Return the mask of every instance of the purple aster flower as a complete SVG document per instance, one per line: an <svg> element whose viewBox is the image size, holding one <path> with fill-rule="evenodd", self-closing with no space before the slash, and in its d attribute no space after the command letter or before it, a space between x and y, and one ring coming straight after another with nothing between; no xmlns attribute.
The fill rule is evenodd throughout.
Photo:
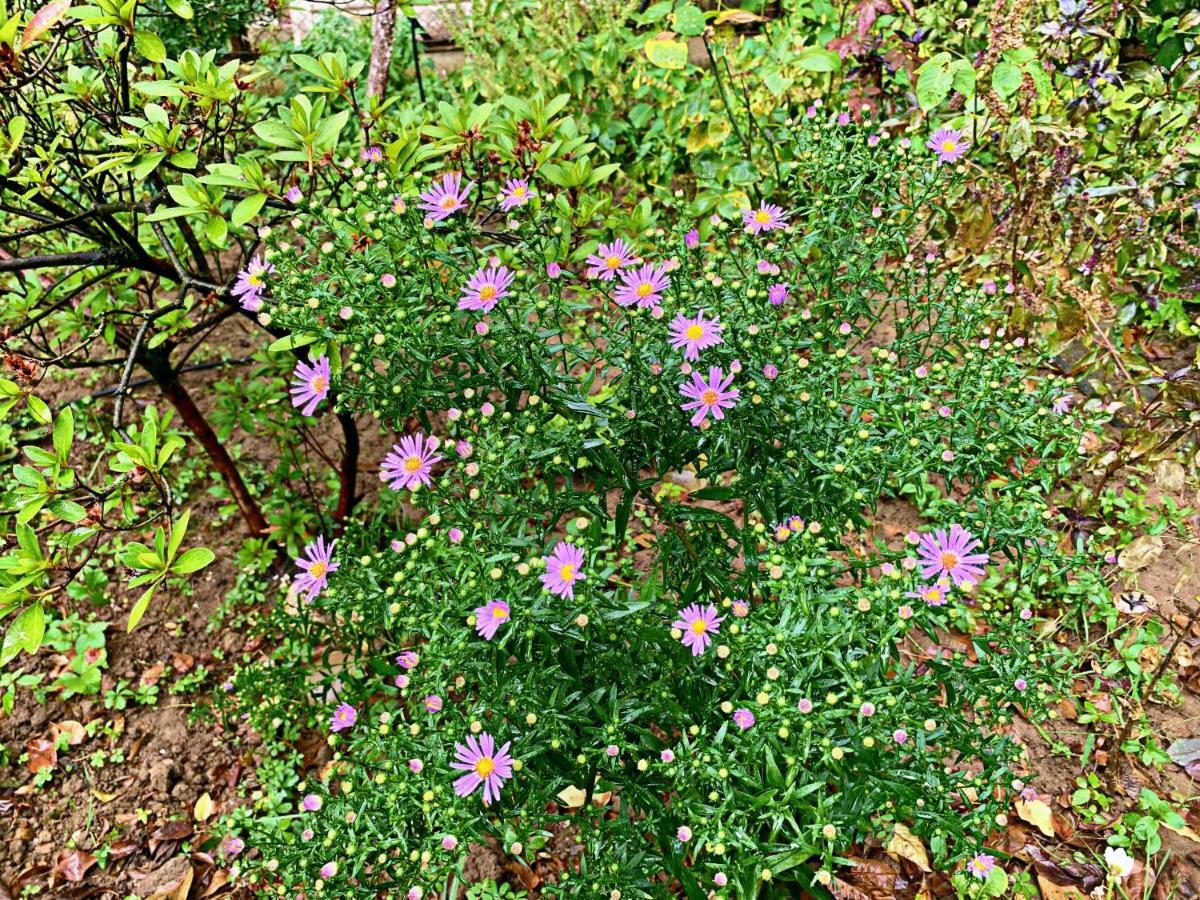
<svg viewBox="0 0 1200 900"><path fill-rule="evenodd" d="M690 401L680 405L683 411L695 410L691 420L691 426L699 426L710 413L718 421L724 418L723 410L735 406L740 396L738 389L731 388L733 373L725 376L721 368L714 366L709 369L707 383L698 372L692 372L692 382L680 386L680 393Z"/></svg>
<svg viewBox="0 0 1200 900"><path fill-rule="evenodd" d="M700 243L700 235L698 230L694 228L685 233L684 238L685 247L688 249L696 249Z"/></svg>
<svg viewBox="0 0 1200 900"><path fill-rule="evenodd" d="M947 604L950 584L942 579L935 583L924 585L920 585L913 591L907 592L905 596L923 601L930 606L939 606Z"/></svg>
<svg viewBox="0 0 1200 900"><path fill-rule="evenodd" d="M425 710L430 713L435 713L442 710L444 703L442 698L439 695L433 694L425 697L423 703Z"/></svg>
<svg viewBox="0 0 1200 900"><path fill-rule="evenodd" d="M492 640L501 626L510 620L510 609L508 603L497 599L477 608L475 612L477 633L486 640Z"/></svg>
<svg viewBox="0 0 1200 900"><path fill-rule="evenodd" d="M352 705L343 702L335 710L332 716L331 723L331 731L338 732L351 728L356 724L357 718L357 711Z"/></svg>
<svg viewBox="0 0 1200 900"><path fill-rule="evenodd" d="M515 275L503 265L483 267L474 273L469 279L458 302L458 308L462 310L479 310L489 313L499 300L508 295L508 290L514 279Z"/></svg>
<svg viewBox="0 0 1200 900"><path fill-rule="evenodd" d="M779 374L778 368L772 363L767 363L762 368L763 376L769 381L775 380Z"/></svg>
<svg viewBox="0 0 1200 900"><path fill-rule="evenodd" d="M560 541L555 547L551 555L544 558L547 570L539 578L546 589L557 596L573 599L575 582L583 578L582 568L584 559L583 550L571 544Z"/></svg>
<svg viewBox="0 0 1200 900"><path fill-rule="evenodd" d="M1062 415L1069 411L1071 405L1074 399L1070 394L1065 394L1057 396L1052 402L1051 407L1051 412L1057 415Z"/></svg>
<svg viewBox="0 0 1200 900"><path fill-rule="evenodd" d="M225 840L223 846L224 852L230 856L236 856L243 852L245 845L244 841L236 836L230 835Z"/></svg>
<svg viewBox="0 0 1200 900"><path fill-rule="evenodd" d="M996 861L995 857L984 853L979 853L974 856L967 866L967 870L971 875L980 880L985 880L995 867Z"/></svg>
<svg viewBox="0 0 1200 900"><path fill-rule="evenodd" d="M406 670L411 670L418 665L420 657L415 651L407 650L400 653L395 659L395 663L402 668Z"/></svg>
<svg viewBox="0 0 1200 900"><path fill-rule="evenodd" d="M733 712L733 720L740 730L747 730L753 726L756 720L752 711L746 708L739 708Z"/></svg>
<svg viewBox="0 0 1200 900"><path fill-rule="evenodd" d="M526 204L535 194L525 179L509 179L502 190L500 196L500 209L506 212Z"/></svg>
<svg viewBox="0 0 1200 900"><path fill-rule="evenodd" d="M587 273L589 278L598 278L605 281L610 281L614 279L620 270L632 264L636 258L631 247L625 244L623 240L619 238L610 244L600 244L596 253L587 257L586 262L588 268Z"/></svg>
<svg viewBox="0 0 1200 900"><path fill-rule="evenodd" d="M934 151L941 163L955 163L965 154L968 144L962 133L958 130L941 128L935 131L931 138L926 144L928 148Z"/></svg>
<svg viewBox="0 0 1200 900"><path fill-rule="evenodd" d="M768 300L771 305L778 306L783 304L789 298L789 285L785 283L777 283L772 285L768 289Z"/></svg>
<svg viewBox="0 0 1200 900"><path fill-rule="evenodd" d="M232 296L237 297L242 308L250 312L257 312L262 307L262 294L267 281L267 276L275 271L275 267L256 255L250 261L245 268L239 272L238 277L231 291Z"/></svg>
<svg viewBox="0 0 1200 900"><path fill-rule="evenodd" d="M320 796L311 793L304 796L300 804L302 811L311 812L319 811L322 806L322 800Z"/></svg>
<svg viewBox="0 0 1200 900"><path fill-rule="evenodd" d="M363 149L360 154L362 160L369 162L381 162L383 159L383 152L381 148L375 145L373 145Z"/></svg>
<svg viewBox="0 0 1200 900"><path fill-rule="evenodd" d="M421 194L419 208L425 211L432 221L442 221L467 206L466 199L475 184L473 181L462 185L462 176L460 172L445 173L440 183L436 181L427 191Z"/></svg>
<svg viewBox="0 0 1200 900"><path fill-rule="evenodd" d="M703 311L698 311L694 318L689 318L679 313L668 327L671 333L671 346L676 349L685 348L684 358L693 361L698 360L700 351L723 343L722 335L723 327L716 319L705 320Z"/></svg>
<svg viewBox="0 0 1200 900"><path fill-rule="evenodd" d="M556 279L562 276L562 266L557 262L550 262L546 264L545 269L547 277L551 279Z"/></svg>
<svg viewBox="0 0 1200 900"><path fill-rule="evenodd" d="M458 797L466 797L483 785L483 804L488 806L499 797L503 782L511 778L513 774L513 760L509 753L511 742L507 742L497 750L492 736L484 731L477 740L474 735L466 735L466 745L456 743L455 748L456 761L451 764L452 769L468 773L454 780L454 791Z"/></svg>
<svg viewBox="0 0 1200 900"><path fill-rule="evenodd" d="M767 203L761 205L756 209L747 209L742 212L743 224L747 232L757 235L763 232L769 232L786 228L788 221L783 209L777 205Z"/></svg>
<svg viewBox="0 0 1200 900"><path fill-rule="evenodd" d="M311 366L302 361L298 361L294 370L290 391L293 407L300 408L303 416L311 416L317 407L327 396L330 388L330 363L327 356L321 355Z"/></svg>
<svg viewBox="0 0 1200 900"><path fill-rule="evenodd" d="M334 861L330 861L321 866L319 874L322 879L328 880L336 876L338 869L337 863Z"/></svg>
<svg viewBox="0 0 1200 900"><path fill-rule="evenodd" d="M438 448L438 440L432 436L424 437L419 433L403 437L384 458L379 477L394 490L412 489L417 483L429 488L432 484L430 476L433 465L444 458L435 452Z"/></svg>
<svg viewBox="0 0 1200 900"><path fill-rule="evenodd" d="M284 194L284 199L293 204L299 203L303 198L303 193L299 187L293 184Z"/></svg>
<svg viewBox="0 0 1200 900"><path fill-rule="evenodd" d="M931 534L922 534L918 548L918 559L922 577L928 579L949 576L956 586L965 583L975 584L983 575L985 566L989 561L988 553L971 553L980 546L980 542L970 533L957 524L952 524L948 533L940 529Z"/></svg>
<svg viewBox="0 0 1200 900"><path fill-rule="evenodd" d="M711 604L702 607L697 604L691 604L677 611L678 619L672 623L672 628L679 629L682 633L681 641L685 647L690 647L693 656L703 655L712 640L711 635L719 632L723 617L717 616L717 609Z"/></svg>
<svg viewBox="0 0 1200 900"><path fill-rule="evenodd" d="M325 543L323 536L319 536L316 540L308 544L300 558L296 559L296 565L303 571L295 577L294 585L297 591L303 594L306 600L311 602L326 586L329 574L338 570L340 564L332 560L336 541Z"/></svg>
<svg viewBox="0 0 1200 900"><path fill-rule="evenodd" d="M663 267L647 263L632 271L624 271L620 273L621 286L614 293L614 301L621 306L626 307L636 304L644 308L658 306L662 300L662 294L669 286L670 280Z"/></svg>

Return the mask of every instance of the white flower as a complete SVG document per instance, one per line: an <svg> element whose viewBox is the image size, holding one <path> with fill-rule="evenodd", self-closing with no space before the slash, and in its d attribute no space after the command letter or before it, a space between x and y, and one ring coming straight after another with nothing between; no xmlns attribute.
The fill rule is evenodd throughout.
<svg viewBox="0 0 1200 900"><path fill-rule="evenodd" d="M1120 880L1125 878L1132 874L1135 863L1134 859L1122 848L1107 847L1104 854L1105 861L1111 875Z"/></svg>

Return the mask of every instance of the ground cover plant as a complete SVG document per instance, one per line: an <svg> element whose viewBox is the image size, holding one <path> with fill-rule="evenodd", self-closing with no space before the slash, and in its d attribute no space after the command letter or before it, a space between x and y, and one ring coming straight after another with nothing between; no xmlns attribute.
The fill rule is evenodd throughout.
<svg viewBox="0 0 1200 900"><path fill-rule="evenodd" d="M1183 3L634 2L380 3L364 16L310 4L79 3L0 4L0 412L0 627L0 819L0 896L663 897L1195 896L1197 859L1196 377L1196 14Z"/></svg>

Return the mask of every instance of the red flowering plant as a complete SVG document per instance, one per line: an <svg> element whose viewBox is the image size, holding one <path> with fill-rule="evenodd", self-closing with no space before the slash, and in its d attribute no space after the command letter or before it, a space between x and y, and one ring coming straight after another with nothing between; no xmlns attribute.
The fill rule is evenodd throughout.
<svg viewBox="0 0 1200 900"><path fill-rule="evenodd" d="M1044 619L1058 614L1017 592L1016 583L1066 583L1078 561L1059 553L1047 524L1047 490L1076 449L1084 418L1004 326L1003 309L981 284L967 284L921 247L939 221L938 199L956 175L922 144L821 116L773 125L781 158L767 195L730 220L692 202L667 217L648 202L617 207L586 162L519 166L514 134L477 115L455 168L426 174L383 162L366 170L351 205L301 204L293 230L272 234L260 312L312 357L298 368L293 402L306 414L323 404L375 416L391 436L374 513L333 541L321 535L298 561L295 595L274 623L288 633L318 629L343 660L306 680L310 711L328 730L334 758L283 805L241 819L233 845L243 879L262 888L353 896L439 896L461 877L470 844L494 840L525 868L552 835L565 831L581 848L572 866L530 875L555 880L554 896L755 896L832 883L836 863L860 842L903 828L926 840L941 862L977 859L990 829L1026 784L1012 715L1042 716L1068 667L1059 652L1034 642ZM286 681L247 667L230 686L262 730L285 704ZM884 527L879 507L915 495L938 517L911 530ZM978 863L966 876L993 897L1004 872Z"/></svg>

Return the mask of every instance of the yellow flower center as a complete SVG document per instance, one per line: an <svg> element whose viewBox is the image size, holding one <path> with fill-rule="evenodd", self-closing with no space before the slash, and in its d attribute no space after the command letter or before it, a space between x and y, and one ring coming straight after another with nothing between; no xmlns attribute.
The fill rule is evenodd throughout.
<svg viewBox="0 0 1200 900"><path fill-rule="evenodd" d="M319 578L325 575L327 571L327 564L322 561L315 561L310 565L309 574L315 578Z"/></svg>
<svg viewBox="0 0 1200 900"><path fill-rule="evenodd" d="M642 283L637 287L636 292L638 297L644 298L650 295L652 291L652 286L647 283Z"/></svg>
<svg viewBox="0 0 1200 900"><path fill-rule="evenodd" d="M952 153L957 149L957 145L956 141L947 139L940 144L943 153Z"/></svg>
<svg viewBox="0 0 1200 900"><path fill-rule="evenodd" d="M497 606L492 609L493 618L503 620L507 619L509 615L508 611L503 607Z"/></svg>
<svg viewBox="0 0 1200 900"><path fill-rule="evenodd" d="M691 624L690 629L694 634L699 635L704 634L707 630L707 623L702 619L696 619Z"/></svg>
<svg viewBox="0 0 1200 900"><path fill-rule="evenodd" d="M693 341L698 340L703 336L703 328L697 324L693 324L687 328L685 334L688 339Z"/></svg>
<svg viewBox="0 0 1200 900"><path fill-rule="evenodd" d="M942 568L946 570L952 570L958 566L960 561L958 555L949 551L941 553L940 560Z"/></svg>
<svg viewBox="0 0 1200 900"><path fill-rule="evenodd" d="M766 224L770 222L771 218L769 214L764 210L759 210L754 215L754 220L759 224Z"/></svg>
<svg viewBox="0 0 1200 900"><path fill-rule="evenodd" d="M701 394L701 399L704 404L709 406L713 406L717 404L719 397L718 392L709 388Z"/></svg>
<svg viewBox="0 0 1200 900"><path fill-rule="evenodd" d="M497 288L490 284L488 284L479 289L479 295L480 299L485 301L493 299L497 293Z"/></svg>
<svg viewBox="0 0 1200 900"><path fill-rule="evenodd" d="M457 198L453 195L447 195L438 203L443 210L451 210L455 208L457 204Z"/></svg>
<svg viewBox="0 0 1200 900"><path fill-rule="evenodd" d="M526 188L519 186L514 188L512 192L512 196L519 199L526 197Z"/></svg>
<svg viewBox="0 0 1200 900"><path fill-rule="evenodd" d="M495 771L495 764L492 758L487 756L482 756L476 763L474 769L476 774L482 778L487 778Z"/></svg>
<svg viewBox="0 0 1200 900"><path fill-rule="evenodd" d="M251 285L256 287L265 285L265 279L262 274L258 273L248 275L247 282Z"/></svg>
<svg viewBox="0 0 1200 900"><path fill-rule="evenodd" d="M560 574L561 581L568 582L573 581L576 576L575 566L571 564L565 564L561 567Z"/></svg>
<svg viewBox="0 0 1200 900"><path fill-rule="evenodd" d="M406 458L404 462L404 468L407 472L412 473L418 471L422 465L422 460L419 456L413 455Z"/></svg>
<svg viewBox="0 0 1200 900"><path fill-rule="evenodd" d="M328 379L321 375L314 375L310 382L310 389L315 393L319 393L325 391L328 386Z"/></svg>
<svg viewBox="0 0 1200 900"><path fill-rule="evenodd" d="M611 255L605 258L605 264L608 269L612 269L614 270L620 267L621 259L617 256Z"/></svg>
<svg viewBox="0 0 1200 900"><path fill-rule="evenodd" d="M937 588L929 588L926 592L924 600L933 603L938 603L942 598L941 590Z"/></svg>

